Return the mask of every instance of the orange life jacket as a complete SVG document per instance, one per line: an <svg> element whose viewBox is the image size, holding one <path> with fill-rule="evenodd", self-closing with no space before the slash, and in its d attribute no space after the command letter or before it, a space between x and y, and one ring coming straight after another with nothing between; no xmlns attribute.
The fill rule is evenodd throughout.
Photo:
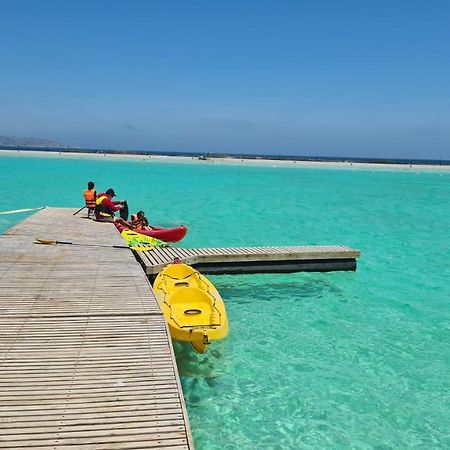
<svg viewBox="0 0 450 450"><path fill-rule="evenodd" d="M131 217L131 222L134 229L142 229L143 223L142 225L142 220L138 218L137 214L132 214Z"/></svg>
<svg viewBox="0 0 450 450"><path fill-rule="evenodd" d="M95 190L87 189L83 192L83 195L85 199L86 207L90 209L94 209L96 205L96 192Z"/></svg>

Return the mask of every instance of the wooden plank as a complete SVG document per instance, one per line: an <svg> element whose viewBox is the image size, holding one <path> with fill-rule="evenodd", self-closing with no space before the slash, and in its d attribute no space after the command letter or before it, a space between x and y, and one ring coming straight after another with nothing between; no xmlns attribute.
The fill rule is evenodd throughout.
<svg viewBox="0 0 450 450"><path fill-rule="evenodd" d="M210 274L233 273L287 272L306 271L356 270L356 259L361 253L357 250L342 246L291 246L286 247L214 248L206 248L184 249L181 258L185 262ZM144 257L137 255L148 275L156 275L166 265L172 262L175 256L179 255L175 249L169 248L158 248L156 258L151 261Z"/></svg>
<svg viewBox="0 0 450 450"><path fill-rule="evenodd" d="M193 449L193 444L171 342L166 324L146 276L130 249L112 247L123 246L124 242L111 224L101 224L72 215L73 210L48 207L0 236L0 448L46 449L175 448ZM84 245L39 245L34 243L35 237L80 243ZM100 247L87 244L105 245Z"/></svg>

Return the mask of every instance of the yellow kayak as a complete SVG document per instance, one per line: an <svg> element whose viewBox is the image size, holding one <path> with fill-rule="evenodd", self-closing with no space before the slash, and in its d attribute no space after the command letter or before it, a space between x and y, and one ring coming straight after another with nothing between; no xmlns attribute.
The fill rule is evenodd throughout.
<svg viewBox="0 0 450 450"><path fill-rule="evenodd" d="M208 349L211 342L226 337L228 333L228 323L224 303L215 287L207 278L191 267L181 263L179 264L169 264L159 273L154 282L153 289L168 324L171 335L174 340L190 342L194 349L200 353L205 353Z"/></svg>

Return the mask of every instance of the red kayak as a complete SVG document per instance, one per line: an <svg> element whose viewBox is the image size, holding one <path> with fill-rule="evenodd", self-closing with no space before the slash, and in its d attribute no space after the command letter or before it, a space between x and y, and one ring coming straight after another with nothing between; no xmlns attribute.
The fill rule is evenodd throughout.
<svg viewBox="0 0 450 450"><path fill-rule="evenodd" d="M187 232L187 227L183 225L173 228L164 228L152 226L152 229L144 230L146 229L133 230L138 233L153 237L161 240L165 242L177 242L184 238ZM120 224L116 224L116 226L120 232L127 228ZM132 230L131 227L128 229Z"/></svg>

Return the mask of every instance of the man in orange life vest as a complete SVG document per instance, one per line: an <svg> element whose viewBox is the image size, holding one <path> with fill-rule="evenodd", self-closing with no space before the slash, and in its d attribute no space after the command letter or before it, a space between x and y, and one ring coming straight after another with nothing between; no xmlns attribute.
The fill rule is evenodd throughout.
<svg viewBox="0 0 450 450"><path fill-rule="evenodd" d="M112 199L115 195L114 189L110 188L104 193L99 194L96 202L95 211L95 215L96 221L102 222L119 223L123 225L128 227L130 225L125 220L119 217L114 217L114 213L123 209L127 209L126 202L116 201L112 201Z"/></svg>
<svg viewBox="0 0 450 450"><path fill-rule="evenodd" d="M88 187L85 191L84 189L83 195L85 200L85 204L88 210L88 218L94 219L94 211L96 206L96 202L97 196L96 192L94 189L94 184L91 180L89 183L88 181Z"/></svg>

